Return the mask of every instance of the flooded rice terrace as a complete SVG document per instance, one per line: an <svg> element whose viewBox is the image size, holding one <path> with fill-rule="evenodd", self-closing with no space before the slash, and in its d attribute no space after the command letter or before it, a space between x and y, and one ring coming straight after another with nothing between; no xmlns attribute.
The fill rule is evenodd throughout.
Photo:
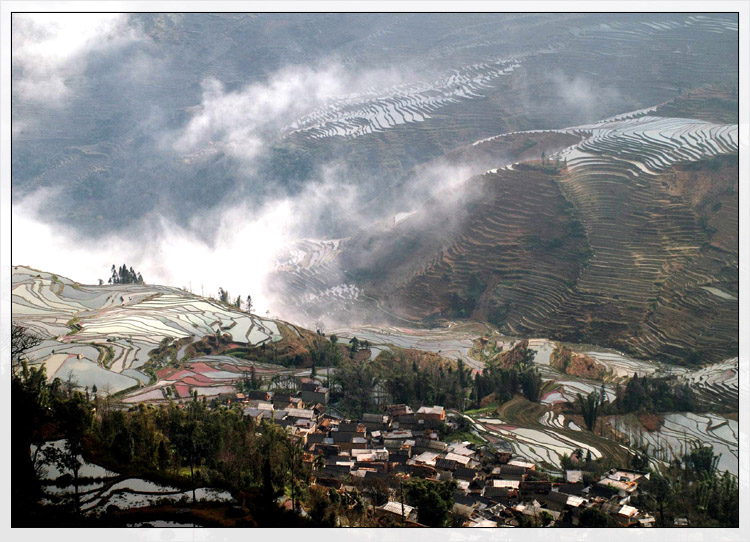
<svg viewBox="0 0 750 542"><path fill-rule="evenodd" d="M77 489L82 513L90 515L96 515L106 512L111 505L121 509L138 508L168 503L184 503L191 502L193 498L193 491L163 485L139 478L129 478L87 461L79 455L77 459L81 466L78 474L80 482ZM76 489L72 481L72 471L58 468L54 463L47 463L42 466L42 482L47 502L74 502ZM234 498L229 492L206 487L195 489L195 501L233 502ZM65 447L65 440L57 440L45 443L37 457L37 461L44 456L43 452L51 447L62 451ZM36 447L32 445L30 452L35 457Z"/></svg>

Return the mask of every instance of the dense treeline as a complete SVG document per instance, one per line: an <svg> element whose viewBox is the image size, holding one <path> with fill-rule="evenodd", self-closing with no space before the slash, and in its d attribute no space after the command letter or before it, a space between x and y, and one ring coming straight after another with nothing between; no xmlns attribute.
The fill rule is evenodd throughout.
<svg viewBox="0 0 750 542"><path fill-rule="evenodd" d="M590 431L594 430L597 420L603 416L625 414L633 412L644 413L675 412L697 412L699 408L693 390L685 383L681 384L671 377L640 377L636 374L624 387L618 384L614 402L607 402L603 384L600 392L594 391L585 396L578 393L574 405L583 418L586 426Z"/></svg>
<svg viewBox="0 0 750 542"><path fill-rule="evenodd" d="M356 417L368 412L381 410L385 404L405 404L415 407L426 405L439 405L458 410L480 406L482 400L490 396L494 403L502 404L520 393L529 400L536 402L540 400L543 384L540 374L533 366L534 352L527 348L520 348L511 368L503 368L496 362L490 361L482 372L472 375L472 370L464 365L463 360L448 361L438 355L396 348L391 351L384 351L373 361L345 359L339 364L334 383L334 399L338 400L337 407L342 413Z"/></svg>
<svg viewBox="0 0 750 542"><path fill-rule="evenodd" d="M113 263L111 271L111 276L108 281L109 284L143 284L144 280L140 272L136 273L132 267L128 268L124 263L118 269Z"/></svg>
<svg viewBox="0 0 750 542"><path fill-rule="evenodd" d="M618 394L616 408L623 413L638 411L653 412L668 412L672 411L693 412L697 410L698 406L694 392L687 383L680 384L673 379L663 377L655 378L646 376L640 377L636 374Z"/></svg>
<svg viewBox="0 0 750 542"><path fill-rule="evenodd" d="M496 403L501 404L510 400L519 390L529 401L536 402L540 400L543 382L539 373L533 366L535 352L524 346L511 352L513 361L511 367L501 367L495 359L487 362L485 367L481 374L476 374L474 380L474 388L472 392L473 404L480 405L483 398L493 394Z"/></svg>
<svg viewBox="0 0 750 542"><path fill-rule="evenodd" d="M397 349L380 353L375 361L344 359L339 365L334 382L335 398L339 400L337 406L341 412L354 417L360 416L364 413L377 411L387 404L406 404L416 407L424 405L441 405L451 408L461 409L465 407L468 388L471 383L471 372L460 359L456 364L446 361L436 354L428 354L407 350Z"/></svg>

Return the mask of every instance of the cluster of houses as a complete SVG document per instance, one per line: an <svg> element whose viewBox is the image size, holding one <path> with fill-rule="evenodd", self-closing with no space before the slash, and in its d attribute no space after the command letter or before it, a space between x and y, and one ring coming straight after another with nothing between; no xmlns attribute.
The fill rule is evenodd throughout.
<svg viewBox="0 0 750 542"><path fill-rule="evenodd" d="M401 524L418 526L418 511L404 502L399 493L399 481L417 478L439 481L454 480L456 485L452 515L460 526L483 527L556 524L578 526L581 512L590 507L596 507L610 516L618 526L654 526L654 517L643 513L629 504L640 483L649 477L649 473L622 469L610 471L593 483L585 484L580 470L565 471L565 482L552 482L536 472L536 465L505 452L467 442L450 442L440 439L441 430L453 425L443 406L420 407L415 413L408 405L388 405L384 412L363 414L359 420L348 420L327 413L328 390L311 381L302 382L302 390L293 395L268 391L254 391L234 397L244 403L244 414L259 421L265 419L285 427L291 438L297 438L303 443L307 462L321 455L326 462L316 461L315 483L342 491L358 490L366 496L368 487L386 484L390 491L388 501L374 508L375 517L386 518Z"/></svg>

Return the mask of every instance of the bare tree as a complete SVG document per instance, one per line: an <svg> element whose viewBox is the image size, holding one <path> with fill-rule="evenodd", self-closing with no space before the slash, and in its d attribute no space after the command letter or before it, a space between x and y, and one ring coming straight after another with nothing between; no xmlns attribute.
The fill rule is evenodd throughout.
<svg viewBox="0 0 750 542"><path fill-rule="evenodd" d="M13 323L11 334L11 356L12 368L15 372L26 359L26 355L28 351L37 346L42 342L41 338L28 332L26 328Z"/></svg>

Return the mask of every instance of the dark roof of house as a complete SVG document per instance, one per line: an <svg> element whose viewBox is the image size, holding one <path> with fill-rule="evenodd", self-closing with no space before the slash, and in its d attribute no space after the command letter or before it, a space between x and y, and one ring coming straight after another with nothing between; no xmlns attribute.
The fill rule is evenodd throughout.
<svg viewBox="0 0 750 542"><path fill-rule="evenodd" d="M321 475L324 477L330 478L343 479L349 475L349 471L348 467L338 466L327 466L322 470Z"/></svg>
<svg viewBox="0 0 750 542"><path fill-rule="evenodd" d="M557 488L560 493L564 493L568 495L573 495L580 496L585 486L581 483L562 483L557 486Z"/></svg>
<svg viewBox="0 0 750 542"><path fill-rule="evenodd" d="M317 443L314 445L316 450L321 452L327 456L337 455L340 451L340 447L336 445L330 444L321 444Z"/></svg>
<svg viewBox="0 0 750 542"><path fill-rule="evenodd" d="M323 443L327 437L324 433L309 433L307 436L307 442L311 444L314 443Z"/></svg>
<svg viewBox="0 0 750 542"><path fill-rule="evenodd" d="M526 470L524 467L517 466L513 465L502 465L500 468L500 475L521 475L525 474Z"/></svg>
<svg viewBox="0 0 750 542"><path fill-rule="evenodd" d="M459 491L455 491L453 494L454 502L460 504L467 506L471 506L477 501L476 496L470 495L466 495Z"/></svg>
<svg viewBox="0 0 750 542"><path fill-rule="evenodd" d="M488 498L493 497L508 497L512 494L515 494L515 489L506 487L499 487L487 486L484 491L484 497Z"/></svg>
<svg viewBox="0 0 750 542"><path fill-rule="evenodd" d="M260 409L249 407L244 410L244 414L250 417L257 418L271 418L273 411L270 410Z"/></svg>
<svg viewBox="0 0 750 542"><path fill-rule="evenodd" d="M383 421L384 416L383 414L373 413L364 413L362 417L362 421L364 422L368 422L383 423L384 419Z"/></svg>
<svg viewBox="0 0 750 542"><path fill-rule="evenodd" d="M486 481L480 478L476 478L476 479L471 480L469 484L469 489L481 489L485 487L486 483Z"/></svg>
<svg viewBox="0 0 750 542"><path fill-rule="evenodd" d="M451 470L451 471L455 470L458 464L455 460L450 460L443 458L437 458L435 465L437 469Z"/></svg>
<svg viewBox="0 0 750 542"><path fill-rule="evenodd" d="M415 446L422 447L428 449L444 451L448 447L447 443L437 440L428 439L420 437L415 439ZM415 433L413 430L412 432L413 436Z"/></svg>
<svg viewBox="0 0 750 542"><path fill-rule="evenodd" d="M338 430L345 432L361 432L360 427L360 422L343 422L339 424Z"/></svg>
<svg viewBox="0 0 750 542"><path fill-rule="evenodd" d="M524 474L509 474L505 474L495 475L491 478L495 479L506 480L518 481L522 481L524 478Z"/></svg>
<svg viewBox="0 0 750 542"><path fill-rule="evenodd" d="M365 474L365 479L387 479L389 474L381 471L371 471L367 470Z"/></svg>
<svg viewBox="0 0 750 542"><path fill-rule="evenodd" d="M422 476L426 477L434 475L435 469L432 467L425 465L408 465L409 472L417 476Z"/></svg>
<svg viewBox="0 0 750 542"><path fill-rule="evenodd" d="M273 392L264 391L260 390L250 390L245 393L246 397L251 400L266 400L268 397L273 395Z"/></svg>
<svg viewBox="0 0 750 542"><path fill-rule="evenodd" d="M343 431L338 431L332 431L331 436L334 442L353 442L355 438L364 438L364 433L362 433Z"/></svg>
<svg viewBox="0 0 750 542"><path fill-rule="evenodd" d="M411 408L407 405L403 404L396 404L392 405L387 405L386 410L392 415L399 414L403 414L411 412Z"/></svg>
<svg viewBox="0 0 750 542"><path fill-rule="evenodd" d="M396 464L392 469L392 473L401 473L406 474L410 473L410 470L408 465L402 464Z"/></svg>
<svg viewBox="0 0 750 542"><path fill-rule="evenodd" d="M607 499L619 493L617 492L619 491L595 484L592 484L589 488L589 495L602 497Z"/></svg>
<svg viewBox="0 0 750 542"><path fill-rule="evenodd" d="M476 477L479 472L475 469L469 468L461 466L457 466L454 472L454 477L470 481Z"/></svg>
<svg viewBox="0 0 750 542"><path fill-rule="evenodd" d="M525 493L548 493L551 489L551 483L544 481L521 481L519 487L519 491Z"/></svg>
<svg viewBox="0 0 750 542"><path fill-rule="evenodd" d="M544 496L540 497L540 500L548 502L554 502L562 504L566 504L568 499L568 495L567 494L551 491Z"/></svg>

